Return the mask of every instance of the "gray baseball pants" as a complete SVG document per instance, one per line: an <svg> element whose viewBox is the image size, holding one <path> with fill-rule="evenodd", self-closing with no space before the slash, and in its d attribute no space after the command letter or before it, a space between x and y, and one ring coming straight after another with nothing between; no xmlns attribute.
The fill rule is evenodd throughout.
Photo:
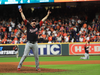
<svg viewBox="0 0 100 75"><path fill-rule="evenodd" d="M89 59L89 54L87 53L85 53L85 57L81 57L80 59Z"/></svg>
<svg viewBox="0 0 100 75"><path fill-rule="evenodd" d="M27 42L25 48L24 53L21 59L17 68L21 68L22 65L25 59L29 53L29 52L31 48L34 54L35 59L36 69L40 68L39 67L39 61L38 50L38 46L37 42L34 44L33 44L29 42Z"/></svg>

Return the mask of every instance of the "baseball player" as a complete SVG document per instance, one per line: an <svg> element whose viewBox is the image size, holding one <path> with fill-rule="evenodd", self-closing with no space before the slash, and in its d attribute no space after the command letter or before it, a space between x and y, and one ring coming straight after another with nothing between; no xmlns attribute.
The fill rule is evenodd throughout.
<svg viewBox="0 0 100 75"><path fill-rule="evenodd" d="M14 48L13 46L13 50L15 50L16 58L18 58L18 51L19 49L17 45L16 44Z"/></svg>
<svg viewBox="0 0 100 75"><path fill-rule="evenodd" d="M38 33L39 29L44 21L47 19L51 12L48 10L48 12L46 16L41 20L39 24L36 25L36 20L34 19L33 18L31 22L30 22L26 19L23 13L22 8L20 8L19 11L21 14L22 19L23 19L25 24L27 28L27 41L24 51L24 53L21 59L17 68L18 71L22 70L21 69L21 65L22 67L23 62L27 56L31 48L34 54L36 67L36 71L41 71L41 69L39 67L39 63L38 50L38 46L37 42L38 38Z"/></svg>
<svg viewBox="0 0 100 75"><path fill-rule="evenodd" d="M85 53L85 57L81 57L80 59L89 59L89 52L90 42L86 42L85 46L84 44Z"/></svg>

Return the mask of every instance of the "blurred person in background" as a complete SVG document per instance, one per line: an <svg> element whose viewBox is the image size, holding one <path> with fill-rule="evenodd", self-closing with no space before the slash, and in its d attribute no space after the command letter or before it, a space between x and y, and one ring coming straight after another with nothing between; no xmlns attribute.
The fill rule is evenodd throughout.
<svg viewBox="0 0 100 75"><path fill-rule="evenodd" d="M81 57L80 59L89 59L89 53L90 41L86 41L86 44L84 45L85 55L84 53L85 57Z"/></svg>
<svg viewBox="0 0 100 75"><path fill-rule="evenodd" d="M79 40L81 42L83 42L83 38L82 35L80 35Z"/></svg>
<svg viewBox="0 0 100 75"><path fill-rule="evenodd" d="M19 52L18 51L19 49L17 45L16 44L15 47L13 47L14 52L15 50L16 58L18 58Z"/></svg>
<svg viewBox="0 0 100 75"><path fill-rule="evenodd" d="M64 35L64 42L69 42L70 38L68 37L68 33L65 37Z"/></svg>
<svg viewBox="0 0 100 75"><path fill-rule="evenodd" d="M7 40L5 36L3 40L2 38L2 44L7 44Z"/></svg>

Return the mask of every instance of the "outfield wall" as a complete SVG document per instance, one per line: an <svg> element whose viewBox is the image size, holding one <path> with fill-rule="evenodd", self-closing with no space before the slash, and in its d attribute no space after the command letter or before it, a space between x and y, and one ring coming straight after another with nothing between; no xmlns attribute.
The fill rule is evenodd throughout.
<svg viewBox="0 0 100 75"><path fill-rule="evenodd" d="M40 56L44 56L44 55L48 56L52 55L50 56L55 55L83 55L85 53L84 48L84 44L86 43L50 43L52 44L44 43L38 43L38 52ZM7 56L11 55L15 55L15 53L13 49L14 46L17 45L18 45L19 49L19 56L21 57L23 54L25 46L25 44L1 44L0 47L0 57L1 55L4 56L9 55ZM100 42L91 42L89 52L90 55L100 55ZM34 54L31 49L28 55L29 56L34 56Z"/></svg>

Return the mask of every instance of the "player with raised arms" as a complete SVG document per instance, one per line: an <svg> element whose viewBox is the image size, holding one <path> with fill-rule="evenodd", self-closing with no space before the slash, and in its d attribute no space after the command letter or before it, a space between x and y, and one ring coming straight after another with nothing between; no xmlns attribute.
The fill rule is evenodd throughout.
<svg viewBox="0 0 100 75"><path fill-rule="evenodd" d="M27 28L27 42L25 46L24 52L22 57L17 68L18 71L20 71L22 66L23 62L27 56L30 50L32 49L32 50L34 54L35 59L36 69L37 71L41 71L41 69L39 67L39 61L38 50L38 46L37 42L38 38L38 33L39 29L44 21L47 19L51 12L50 11L49 9L47 13L47 15L39 22L40 23L36 25L36 19L32 19L30 23L25 17L22 10L21 6L18 6L19 10L19 11L24 22Z"/></svg>

